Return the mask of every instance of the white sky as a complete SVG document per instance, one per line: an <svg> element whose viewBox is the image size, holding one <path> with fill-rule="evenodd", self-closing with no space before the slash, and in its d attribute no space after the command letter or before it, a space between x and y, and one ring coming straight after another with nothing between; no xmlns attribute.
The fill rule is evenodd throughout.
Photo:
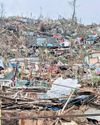
<svg viewBox="0 0 100 125"><path fill-rule="evenodd" d="M24 16L30 16L30 13L32 13L33 17L39 17L40 13L41 10L42 10L42 14L44 17L57 18L59 14L60 15L63 17L67 18L71 17L72 11L71 7L69 6L68 1L72 1L70 0L0 0L0 3L4 3L5 8L6 12L6 15L9 16L23 15ZM97 22L95 23L100 23L100 0L77 0L77 6L78 4L77 11L77 16L80 21L81 18L81 22L84 23L92 23ZM43 8L41 9L39 8Z"/></svg>

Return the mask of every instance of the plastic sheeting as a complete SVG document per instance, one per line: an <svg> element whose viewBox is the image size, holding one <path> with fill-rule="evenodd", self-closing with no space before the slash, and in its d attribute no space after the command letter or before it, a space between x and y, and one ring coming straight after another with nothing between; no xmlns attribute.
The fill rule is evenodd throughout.
<svg viewBox="0 0 100 125"><path fill-rule="evenodd" d="M67 78L69 79L64 79L61 77L60 77L56 79L53 84L51 88L47 93L45 96L45 97L50 98L58 98L62 96L68 95L71 91L71 90L75 88L76 89L80 87L79 83L78 85L78 80L77 79L73 79Z"/></svg>

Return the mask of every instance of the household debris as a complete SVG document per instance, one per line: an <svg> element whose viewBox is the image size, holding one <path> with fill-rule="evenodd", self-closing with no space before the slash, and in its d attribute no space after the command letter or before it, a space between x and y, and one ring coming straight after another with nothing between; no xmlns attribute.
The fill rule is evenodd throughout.
<svg viewBox="0 0 100 125"><path fill-rule="evenodd" d="M0 29L0 93L0 111L2 124L6 125L6 123L15 125L30 125L34 124L39 125L43 125L47 124L54 125L99 125L100 123L99 116L100 118L100 53L100 25L95 25L87 26L78 23L72 24L70 20L63 19L53 20L36 20L27 18L19 17L11 17L3 20L4 24Z"/></svg>

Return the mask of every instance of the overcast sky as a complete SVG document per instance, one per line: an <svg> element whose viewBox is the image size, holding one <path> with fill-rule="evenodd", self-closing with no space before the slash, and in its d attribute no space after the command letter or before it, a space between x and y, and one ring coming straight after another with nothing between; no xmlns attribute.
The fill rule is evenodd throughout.
<svg viewBox="0 0 100 125"><path fill-rule="evenodd" d="M37 16L38 18L41 12L44 17L57 18L59 14L60 15L63 17L67 18L71 17L72 12L72 8L69 6L68 1L72 1L70 0L0 0L0 3L4 3L5 8L7 17L8 16L14 16L18 15L21 16L21 15L30 17L30 16L32 12L32 16L36 18ZM81 22L86 24L91 23L100 23L100 0L77 0L77 14L78 20L81 20Z"/></svg>

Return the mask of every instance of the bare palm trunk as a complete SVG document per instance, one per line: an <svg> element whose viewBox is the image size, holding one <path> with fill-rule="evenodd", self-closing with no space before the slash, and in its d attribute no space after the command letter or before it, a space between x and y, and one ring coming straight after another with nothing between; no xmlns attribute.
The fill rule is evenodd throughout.
<svg viewBox="0 0 100 125"><path fill-rule="evenodd" d="M78 0L74 0L73 3L73 10L72 21L75 21L76 15L76 1Z"/></svg>

